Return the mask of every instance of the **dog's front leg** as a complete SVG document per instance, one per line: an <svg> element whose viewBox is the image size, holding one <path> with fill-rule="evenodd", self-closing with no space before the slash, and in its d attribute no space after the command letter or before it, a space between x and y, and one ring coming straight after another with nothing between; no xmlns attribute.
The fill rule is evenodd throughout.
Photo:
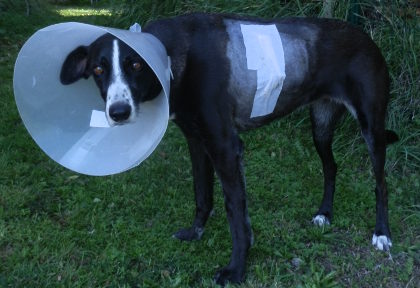
<svg viewBox="0 0 420 288"><path fill-rule="evenodd" d="M187 138L188 144L192 165L192 169L194 181L194 186L196 209L195 218L191 227L180 230L174 234L174 237L186 241L199 240L204 232L204 226L213 208L213 194L214 170L211 162L206 152L202 143L198 140L194 138Z"/></svg>
<svg viewBox="0 0 420 288"><path fill-rule="evenodd" d="M220 179L222 185L225 201L225 206L230 227L233 247L230 262L227 266L218 271L215 277L216 284L224 285L228 282L239 283L244 280L247 254L249 249L253 242L253 238L247 208L245 188L245 182L242 165L243 147L240 137L235 134L227 138L224 137L215 143L210 143L207 147L208 152L212 161L217 174Z"/></svg>

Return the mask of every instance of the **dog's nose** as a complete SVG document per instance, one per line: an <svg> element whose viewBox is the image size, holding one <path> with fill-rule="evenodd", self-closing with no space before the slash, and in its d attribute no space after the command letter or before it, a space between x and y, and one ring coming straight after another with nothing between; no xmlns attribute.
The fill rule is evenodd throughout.
<svg viewBox="0 0 420 288"><path fill-rule="evenodd" d="M122 102L118 102L116 103L111 105L109 109L109 114L113 121L118 122L124 121L128 119L131 113L131 106L126 103Z"/></svg>

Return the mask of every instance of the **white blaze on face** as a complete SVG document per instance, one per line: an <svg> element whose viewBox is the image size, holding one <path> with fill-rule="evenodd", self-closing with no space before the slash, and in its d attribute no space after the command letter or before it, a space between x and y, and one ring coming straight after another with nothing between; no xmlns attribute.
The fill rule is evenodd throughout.
<svg viewBox="0 0 420 288"><path fill-rule="evenodd" d="M107 94L106 105L106 114L108 121L111 126L115 125L115 121L113 121L109 114L109 110L112 104L119 102L125 102L129 104L131 108L131 112L130 117L126 120L129 122L133 121L136 112L135 107L130 88L126 82L123 77L122 69L120 65L120 52L119 47L118 40L113 40L112 59L112 72L110 84L108 88Z"/></svg>

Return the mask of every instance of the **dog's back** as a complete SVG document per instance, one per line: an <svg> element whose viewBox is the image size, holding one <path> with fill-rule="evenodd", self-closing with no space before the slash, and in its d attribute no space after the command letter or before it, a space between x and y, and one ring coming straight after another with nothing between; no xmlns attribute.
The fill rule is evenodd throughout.
<svg viewBox="0 0 420 288"><path fill-rule="evenodd" d="M385 62L379 50L372 40L364 32L350 24L339 20L316 18L287 18L275 20L268 20L230 15L195 13L150 23L144 31L154 34L163 42L173 60L172 67L174 75L171 97L185 97L186 93L176 93L187 89L184 83L199 83L198 78L211 78L229 93L220 97L221 105L229 105L233 118L238 129L245 130L263 125L278 117L286 115L301 106L325 97L344 104L354 116L356 109L353 107L357 101L357 93L345 92L356 88L359 82L378 82L385 87L389 87L389 79ZM261 25L275 24L283 45L286 76L274 112L266 116L253 118L250 117L257 84L256 71L247 68L246 50L240 25ZM383 92L381 102L386 106L388 94ZM171 100L174 104L180 101Z"/></svg>

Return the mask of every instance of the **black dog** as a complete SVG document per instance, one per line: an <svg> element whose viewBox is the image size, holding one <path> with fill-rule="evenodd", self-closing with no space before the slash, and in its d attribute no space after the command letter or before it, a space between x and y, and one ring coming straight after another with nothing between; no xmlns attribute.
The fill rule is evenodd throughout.
<svg viewBox="0 0 420 288"><path fill-rule="evenodd" d="M312 221L318 225L330 224L337 167L332 154L332 142L335 123L347 108L358 121L364 138L367 144L376 179L376 224L372 244L380 250L387 250L392 246L388 221L388 201L384 170L386 145L399 139L394 132L385 130L385 118L389 95L389 77L385 61L378 48L366 34L346 23L335 20L299 18L291 18L272 21L223 15L191 14L170 19L152 22L143 31L154 35L164 44L171 59L174 78L171 83L170 110L173 119L183 132L187 139L192 160L196 206L195 218L191 227L179 231L174 235L182 240L200 239L206 222L213 207L213 184L215 171L221 181L233 244L230 263L216 274L215 281L223 285L228 281L236 283L244 280L247 252L254 241L247 209L244 174L242 165L243 145L238 132L261 126L275 119L286 115L301 106L309 104L313 137L317 151L322 161L324 176L324 196L320 207ZM159 82L147 64L126 44L107 34L98 39L90 45L77 48L65 59L60 76L63 84L70 84L83 77L93 76L106 103L106 113L111 126L134 120L139 105L157 96L161 90ZM273 112L264 116L250 117L257 86L256 71L248 69L241 24L275 25L281 38L284 52L286 78Z"/></svg>

